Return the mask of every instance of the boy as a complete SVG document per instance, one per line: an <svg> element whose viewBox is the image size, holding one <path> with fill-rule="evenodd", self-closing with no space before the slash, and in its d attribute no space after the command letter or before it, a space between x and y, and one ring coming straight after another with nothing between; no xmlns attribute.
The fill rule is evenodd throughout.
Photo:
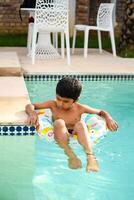
<svg viewBox="0 0 134 200"><path fill-rule="evenodd" d="M87 166L86 168L87 172L92 171L98 171L99 169L98 164L94 155L92 149L90 142L88 138L88 130L86 124L82 121L81 120L81 115L84 113L89 113L96 114L101 116L105 119L108 129L112 131L116 131L118 127L117 123L116 123L106 111L104 111L89 107L90 106L80 104L77 102L79 98L82 89L82 85L81 84L78 80L71 77L63 77L58 83L56 87L56 100L50 100L43 103L28 104L26 107L26 112L28 115L28 124L32 125L33 124L37 124L38 122L38 116L35 110L36 109L48 108L51 110L52 114L53 123L54 129L54 137L57 142L61 148L63 148L65 152L68 157L68 161L69 167L73 169L80 168L81 166L81 162L74 153L69 145L68 140L69 142L69 136L72 134L77 133L78 141L83 147L86 155L87 157Z"/></svg>

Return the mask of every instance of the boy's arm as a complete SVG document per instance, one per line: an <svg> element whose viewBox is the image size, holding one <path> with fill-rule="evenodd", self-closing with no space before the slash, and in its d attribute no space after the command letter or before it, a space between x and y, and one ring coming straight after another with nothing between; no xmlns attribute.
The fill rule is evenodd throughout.
<svg viewBox="0 0 134 200"><path fill-rule="evenodd" d="M84 105L83 106L83 110L85 113L96 114L104 118L106 122L108 129L112 131L116 131L118 129L118 125L116 121L114 121L109 113L103 110L101 110L94 108Z"/></svg>
<svg viewBox="0 0 134 200"><path fill-rule="evenodd" d="M86 113L95 114L99 115L101 111L100 109L93 108L89 106L85 105L81 105L80 103L81 108L80 111L82 108L82 113Z"/></svg>
<svg viewBox="0 0 134 200"><path fill-rule="evenodd" d="M112 119L111 115L107 112L103 110L101 110L99 114L99 116L103 117L105 119L107 126L108 129L112 131L117 131L118 127L118 125L116 121Z"/></svg>
<svg viewBox="0 0 134 200"><path fill-rule="evenodd" d="M38 116L35 110L35 108L34 104L28 104L27 106L26 104L25 110L28 115L27 122L27 124L32 125L34 125L38 123Z"/></svg>
<svg viewBox="0 0 134 200"><path fill-rule="evenodd" d="M38 123L38 116L35 110L38 109L45 108L43 109L47 108L51 108L51 107L53 103L53 101L46 101L48 102L40 103L30 104L26 105L25 110L28 115L27 123L30 125L34 125Z"/></svg>

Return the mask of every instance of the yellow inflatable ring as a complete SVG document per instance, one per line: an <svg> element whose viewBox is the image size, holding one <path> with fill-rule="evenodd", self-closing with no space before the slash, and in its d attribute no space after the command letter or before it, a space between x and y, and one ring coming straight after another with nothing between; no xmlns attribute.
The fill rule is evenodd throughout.
<svg viewBox="0 0 134 200"><path fill-rule="evenodd" d="M86 123L88 129L90 141L95 144L96 143L100 140L100 138L104 137L108 132L105 121L100 117L98 115L90 114L85 114L87 113L83 114L81 119ZM52 141L54 140L53 123L51 117L50 113L49 115L45 110L40 110L38 111L37 111L39 119L39 123L37 127L36 125L36 130L37 134L44 138L48 141ZM72 136L73 140L77 141L77 134L75 134Z"/></svg>

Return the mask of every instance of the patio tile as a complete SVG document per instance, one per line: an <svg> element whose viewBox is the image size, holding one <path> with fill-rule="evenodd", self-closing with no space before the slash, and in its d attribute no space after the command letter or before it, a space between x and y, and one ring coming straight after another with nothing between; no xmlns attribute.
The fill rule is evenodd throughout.
<svg viewBox="0 0 134 200"><path fill-rule="evenodd" d="M16 52L12 52L8 51L10 52L6 51L7 52L2 51L4 52L0 52L0 76L21 76L22 74L21 66L20 65L17 54Z"/></svg>
<svg viewBox="0 0 134 200"><path fill-rule="evenodd" d="M66 59L45 60L36 60L34 65L31 64L31 58L26 56L26 49L24 48L22 49L16 49L16 52L17 50L21 65L24 71L24 73L71 73L80 73L87 74L85 73L91 74L95 73L104 74L104 73L111 74L129 74L134 73L134 59L132 58L127 58L115 57L110 53L105 51L104 50L102 54L100 54L98 49L89 49L88 52L88 57L85 59L83 56L83 49L76 49L75 55L71 55L71 65L69 66L68 67Z"/></svg>
<svg viewBox="0 0 134 200"><path fill-rule="evenodd" d="M71 65L69 66L68 67L66 59L43 60L37 60L35 61L35 65L32 65L31 60L31 58L27 56L27 49L24 47L6 47L4 48L0 48L0 53L3 49L3 51L8 51L12 52L16 51L20 62L20 64L25 74L26 73L48 73L46 74L59 73L61 74L66 73L81 73L85 74L86 73L91 74L95 73L104 74L104 73L111 74L130 74L134 73L134 59L132 58L127 58L115 57L110 53L105 51L104 50L102 54L99 53L99 49L89 49L88 52L88 56L86 60L83 56L83 49L76 49L75 55L71 55Z"/></svg>
<svg viewBox="0 0 134 200"><path fill-rule="evenodd" d="M19 125L26 124L27 116L25 112L25 105L29 103L30 103L29 97L25 84L23 77L0 77L0 92L1 90L0 99L0 125L4 124L8 125L11 124L15 124Z"/></svg>

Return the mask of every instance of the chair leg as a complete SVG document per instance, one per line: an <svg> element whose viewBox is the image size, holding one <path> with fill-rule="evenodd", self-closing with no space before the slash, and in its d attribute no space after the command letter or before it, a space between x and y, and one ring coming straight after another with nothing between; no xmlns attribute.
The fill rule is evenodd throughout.
<svg viewBox="0 0 134 200"><path fill-rule="evenodd" d="M33 34L32 43L32 47L31 55L32 59L32 64L36 63L35 62L35 57L36 45L36 41L37 33L34 29Z"/></svg>
<svg viewBox="0 0 134 200"><path fill-rule="evenodd" d="M89 30L87 29L85 29L84 34L84 58L87 58L88 46Z"/></svg>
<svg viewBox="0 0 134 200"><path fill-rule="evenodd" d="M112 46L113 56L116 56L116 52L115 41L114 34L113 30L111 31L110 32L111 44Z"/></svg>
<svg viewBox="0 0 134 200"><path fill-rule="evenodd" d="M53 44L57 51L58 51L58 33L56 32L54 33L53 34Z"/></svg>
<svg viewBox="0 0 134 200"><path fill-rule="evenodd" d="M65 57L64 48L64 32L61 32L61 55L63 59Z"/></svg>
<svg viewBox="0 0 134 200"><path fill-rule="evenodd" d="M32 43L32 39L33 27L34 23L29 23L28 28L28 32L27 43L28 55L30 55Z"/></svg>
<svg viewBox="0 0 134 200"><path fill-rule="evenodd" d="M76 29L74 28L73 38L72 49L72 54L74 54L74 50L76 41Z"/></svg>
<svg viewBox="0 0 134 200"><path fill-rule="evenodd" d="M98 39L99 49L100 53L102 53L102 48L101 35L101 31L99 30L97 31L98 35Z"/></svg>
<svg viewBox="0 0 134 200"><path fill-rule="evenodd" d="M65 34L66 38L66 46L67 60L67 64L70 65L70 48L69 35L68 30Z"/></svg>

